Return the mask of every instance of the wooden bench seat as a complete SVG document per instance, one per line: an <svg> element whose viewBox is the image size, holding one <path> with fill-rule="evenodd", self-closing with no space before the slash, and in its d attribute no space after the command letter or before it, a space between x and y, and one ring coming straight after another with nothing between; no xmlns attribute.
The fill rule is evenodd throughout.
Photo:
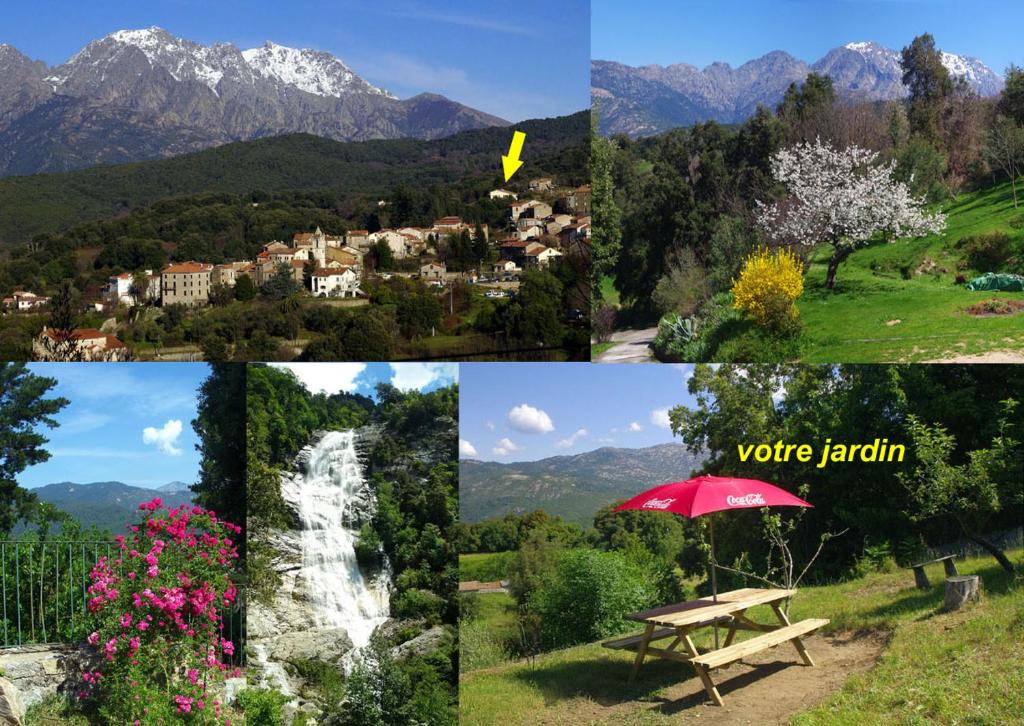
<svg viewBox="0 0 1024 726"><path fill-rule="evenodd" d="M921 589L929 589L931 585L924 568L929 565L936 564L940 562L943 564L945 575L948 577L957 576L958 572L956 567L954 555L947 555L913 565L909 568L914 571L916 586Z"/></svg>
<svg viewBox="0 0 1024 726"><path fill-rule="evenodd" d="M603 647L614 649L625 649L629 650L633 649L641 643L645 638L645 634L641 633L634 636L627 637L613 640L602 643ZM650 638L651 642L659 640L675 635L676 631L672 628L664 628L655 631Z"/></svg>
<svg viewBox="0 0 1024 726"><path fill-rule="evenodd" d="M819 629L829 623L828 619L812 618L788 625L729 646L693 657L692 662L705 668L712 669L735 662L749 655L778 645L787 641L793 641L801 655L804 656L802 645L795 639Z"/></svg>

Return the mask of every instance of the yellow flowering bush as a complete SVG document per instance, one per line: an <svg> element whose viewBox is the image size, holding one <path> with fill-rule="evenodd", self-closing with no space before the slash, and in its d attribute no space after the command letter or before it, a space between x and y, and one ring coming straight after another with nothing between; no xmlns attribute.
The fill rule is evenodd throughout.
<svg viewBox="0 0 1024 726"><path fill-rule="evenodd" d="M799 317L795 302L803 292L803 263L796 255L784 249L771 252L765 247L752 253L745 261L738 279L733 281L732 291L735 308L752 316L759 325L781 329Z"/></svg>

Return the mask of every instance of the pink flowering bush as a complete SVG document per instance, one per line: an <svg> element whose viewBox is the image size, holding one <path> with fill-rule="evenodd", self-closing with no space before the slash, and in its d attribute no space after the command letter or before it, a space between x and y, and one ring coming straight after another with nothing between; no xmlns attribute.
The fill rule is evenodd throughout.
<svg viewBox="0 0 1024 726"><path fill-rule="evenodd" d="M140 505L141 521L130 529L130 535L116 537L120 549L115 557L100 559L91 572L88 605L92 626L86 642L97 652L100 665L84 674L79 697L93 704L106 723L151 726L165 724L230 725L213 687L224 680L228 670L223 657L233 655L235 645L224 637L223 611L234 604L238 592L231 580L238 556L234 540L242 528L217 518L214 512L187 505L168 510L158 498Z"/></svg>

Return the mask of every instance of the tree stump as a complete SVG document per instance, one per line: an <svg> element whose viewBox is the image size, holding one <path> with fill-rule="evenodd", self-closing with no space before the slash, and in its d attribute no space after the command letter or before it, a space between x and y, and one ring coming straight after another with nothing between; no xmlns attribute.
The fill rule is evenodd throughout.
<svg viewBox="0 0 1024 726"><path fill-rule="evenodd" d="M975 575L957 576L947 578L945 582L945 600L944 607L945 611L953 611L959 609L968 602L975 601L980 598L981 581L979 576Z"/></svg>

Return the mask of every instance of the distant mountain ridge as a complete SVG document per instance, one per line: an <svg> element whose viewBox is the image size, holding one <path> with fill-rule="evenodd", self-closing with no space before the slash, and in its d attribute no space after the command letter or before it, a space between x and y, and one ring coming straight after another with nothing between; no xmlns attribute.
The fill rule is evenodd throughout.
<svg viewBox="0 0 1024 726"><path fill-rule="evenodd" d="M206 46L179 38L158 27L118 31L90 43L64 63L54 68L30 59L10 45L0 45L0 175L63 171L80 167L166 157L231 142L290 133L308 133L341 141L413 137L432 140L471 128L508 125L506 121L429 92L403 101L361 78L339 58L322 51L289 48L269 41L261 47L242 51L228 42Z"/></svg>
<svg viewBox="0 0 1024 726"><path fill-rule="evenodd" d="M783 51L774 51L734 68L727 63L714 63L702 69L683 63L666 66L652 65L633 67L611 61L593 60L591 66L592 97L600 112L600 131L605 134L624 133L634 136L650 135L672 128L711 120L723 123L740 123L753 114L758 105L776 107L790 83L801 83L811 71L829 76L841 98L871 101L900 99L908 94L903 84L899 52L872 42L852 42L831 50L816 62L809 64ZM953 78L963 78L978 95L991 96L1000 93L1004 79L977 58L942 52L943 63Z"/></svg>
<svg viewBox="0 0 1024 726"><path fill-rule="evenodd" d="M172 482L156 489L133 486L117 481L101 482L84 483L62 482L47 485L30 490L41 500L50 503L79 520L84 529L94 525L101 529L107 529L116 534L124 531L128 524L136 519L139 505L159 496L169 508L192 502L193 494L183 482Z"/></svg>
<svg viewBox="0 0 1024 726"><path fill-rule="evenodd" d="M579 454L552 457L533 462L501 463L465 459L460 462L460 483L459 496L460 522L475 522L509 513L523 513L539 509L588 526L597 510L611 503L625 499L653 486L686 478L702 465L705 457L693 454L683 444L663 444L639 449L605 447Z"/></svg>

